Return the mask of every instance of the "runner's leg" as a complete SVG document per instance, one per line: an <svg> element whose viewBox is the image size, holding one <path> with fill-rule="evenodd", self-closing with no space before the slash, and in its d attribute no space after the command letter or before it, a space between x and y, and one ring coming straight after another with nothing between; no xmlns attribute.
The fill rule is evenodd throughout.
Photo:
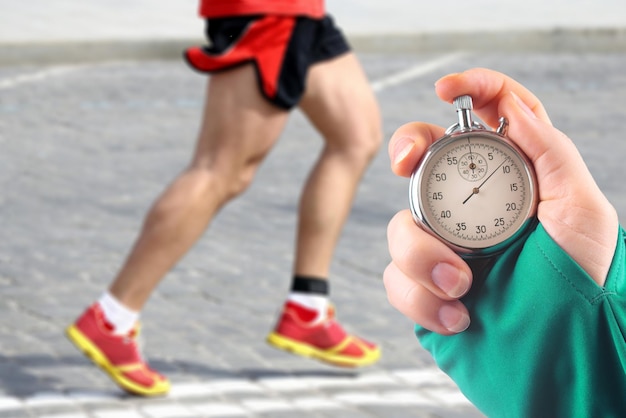
<svg viewBox="0 0 626 418"><path fill-rule="evenodd" d="M268 342L275 347L304 356L312 357L337 366L354 367L370 365L380 358L380 349L377 345L347 333L334 317L334 309L328 305L328 275L332 256L342 228L348 215L359 181L379 146L381 139L379 110L374 96L360 65L352 53L348 53L312 66L308 76L305 94L300 104L301 108L325 139L325 146L303 190L299 212L299 222L292 288L275 328L268 336Z"/></svg>
<svg viewBox="0 0 626 418"><path fill-rule="evenodd" d="M147 215L141 232L130 254L110 288L110 292L126 306L137 311L141 309L159 282L201 236L218 210L228 201L243 191L250 183L259 165L279 136L287 120L288 112L270 104L259 92L255 73L252 65L248 65L212 75L209 82L202 126L194 155L190 164L173 182L156 201Z"/></svg>
<svg viewBox="0 0 626 418"><path fill-rule="evenodd" d="M325 146L307 181L300 200L296 255L294 266L294 274L307 276L328 277L332 257L343 226L348 216L359 182L369 163L376 153L382 140L380 113L375 96L355 55L350 52L332 60L321 62L311 67L305 93L299 106L324 138Z"/></svg>

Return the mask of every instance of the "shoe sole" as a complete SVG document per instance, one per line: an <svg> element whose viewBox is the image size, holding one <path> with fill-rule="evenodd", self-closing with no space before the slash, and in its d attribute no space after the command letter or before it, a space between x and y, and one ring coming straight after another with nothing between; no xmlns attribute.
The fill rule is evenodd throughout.
<svg viewBox="0 0 626 418"><path fill-rule="evenodd" d="M266 341L276 348L301 356L315 359L338 367L351 368L366 366L375 363L380 357L380 348L368 352L363 358L356 358L328 352L328 351L319 349L311 345L287 338L272 331L268 336Z"/></svg>
<svg viewBox="0 0 626 418"><path fill-rule="evenodd" d="M145 396L160 396L166 394L170 388L169 382L161 387L153 388L147 388L139 385L130 380L120 373L114 365L110 363L107 358L98 347L91 342L75 325L71 325L66 330L66 336L76 347L80 351L102 370L118 385L123 389L131 394Z"/></svg>

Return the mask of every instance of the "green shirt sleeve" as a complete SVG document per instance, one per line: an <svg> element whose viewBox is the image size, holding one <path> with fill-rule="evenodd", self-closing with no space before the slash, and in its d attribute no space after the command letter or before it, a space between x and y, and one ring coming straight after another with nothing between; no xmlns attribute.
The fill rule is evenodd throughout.
<svg viewBox="0 0 626 418"><path fill-rule="evenodd" d="M469 330L453 336L441 336L416 325L415 332L422 346L431 353L438 366L454 380L468 399L488 417L556 417L577 418L626 416L626 264L624 228L619 227L616 251L604 288L599 286L549 236L539 223L525 241L517 243L500 256L484 277L476 277L471 291L463 300L470 312L472 322Z"/></svg>

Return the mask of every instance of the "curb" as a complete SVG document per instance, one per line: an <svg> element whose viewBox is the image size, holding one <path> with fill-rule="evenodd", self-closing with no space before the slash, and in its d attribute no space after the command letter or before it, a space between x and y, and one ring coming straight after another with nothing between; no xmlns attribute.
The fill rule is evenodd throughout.
<svg viewBox="0 0 626 418"><path fill-rule="evenodd" d="M572 29L559 28L550 30L500 32L496 31L399 34L377 35L347 35L356 53L391 53L414 54L455 50L478 51L485 52L489 51L568 52L576 53L593 52L626 52L626 28ZM180 59L186 47L206 43L202 38L189 39L151 40L126 40L70 41L48 42L0 43L0 66L37 65L47 65L81 63L93 63L109 61L122 61L161 60Z"/></svg>
<svg viewBox="0 0 626 418"><path fill-rule="evenodd" d="M557 28L549 30L531 30L509 31L458 32L411 34L405 35L367 36L350 38L355 50L359 52L414 53L435 52L459 50L486 52L567 52L573 53L594 52L626 52L626 27L624 28L588 28L573 29Z"/></svg>

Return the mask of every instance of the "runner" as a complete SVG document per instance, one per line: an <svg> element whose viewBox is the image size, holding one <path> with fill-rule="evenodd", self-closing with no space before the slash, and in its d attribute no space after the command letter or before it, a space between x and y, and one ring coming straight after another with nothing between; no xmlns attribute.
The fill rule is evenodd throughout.
<svg viewBox="0 0 626 418"><path fill-rule="evenodd" d="M171 386L168 379L150 367L140 353L136 341L139 330L139 313L160 281L201 236L219 210L248 187L258 167L281 134L291 110L297 105L324 138L324 147L302 191L291 287L281 315L267 340L275 347L341 367L365 366L376 362L381 354L378 346L346 332L335 318L334 309L329 300L329 271L333 253L352 204L358 184L381 142L381 125L378 105L359 62L340 31L325 11L323 0L203 0L199 14L207 20L208 46L191 48L186 51L186 59L194 69L211 74L207 89L204 116L195 151L188 167L168 186L149 211L138 239L111 285L67 330L68 338L128 392L146 396L166 394ZM254 286L253 278L242 278L242 285Z"/></svg>

